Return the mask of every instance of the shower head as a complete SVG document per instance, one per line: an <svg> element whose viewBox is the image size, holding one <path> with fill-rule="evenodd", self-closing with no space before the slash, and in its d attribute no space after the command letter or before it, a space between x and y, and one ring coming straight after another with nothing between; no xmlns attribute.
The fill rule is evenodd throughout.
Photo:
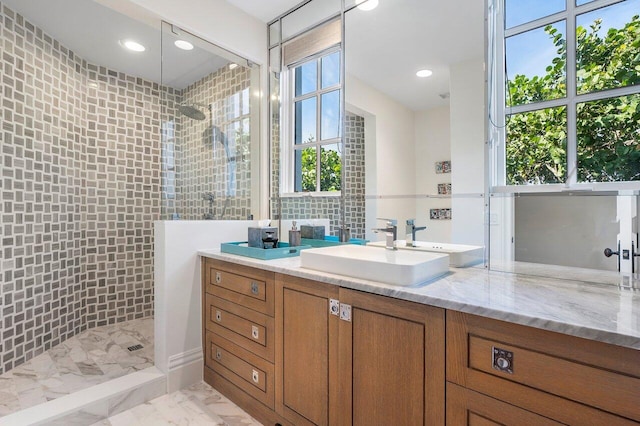
<svg viewBox="0 0 640 426"><path fill-rule="evenodd" d="M206 119L206 114L202 110L200 104L192 104L184 103L179 105L178 109L180 113L190 118L201 121Z"/></svg>

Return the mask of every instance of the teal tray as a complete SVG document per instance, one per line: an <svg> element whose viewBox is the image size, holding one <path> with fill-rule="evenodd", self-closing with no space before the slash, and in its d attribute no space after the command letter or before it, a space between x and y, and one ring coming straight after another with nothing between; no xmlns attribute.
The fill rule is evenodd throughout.
<svg viewBox="0 0 640 426"><path fill-rule="evenodd" d="M269 260L299 256L301 250L311 248L313 248L309 245L304 245L291 247L286 243L278 243L279 247L274 249L264 249L252 247L248 247L246 240L245 242L237 242L221 243L221 252L259 259L264 260Z"/></svg>
<svg viewBox="0 0 640 426"><path fill-rule="evenodd" d="M351 238L348 242L349 244L360 245L365 245L370 241L368 240L358 238ZM325 237L325 241L338 242L339 242L339 238L338 236L326 235Z"/></svg>
<svg viewBox="0 0 640 426"><path fill-rule="evenodd" d="M301 243L315 248L336 246L346 244L339 242L338 236L325 236L325 240L314 239L310 239L302 238ZM349 240L348 244L362 245L366 245L367 240L353 238Z"/></svg>

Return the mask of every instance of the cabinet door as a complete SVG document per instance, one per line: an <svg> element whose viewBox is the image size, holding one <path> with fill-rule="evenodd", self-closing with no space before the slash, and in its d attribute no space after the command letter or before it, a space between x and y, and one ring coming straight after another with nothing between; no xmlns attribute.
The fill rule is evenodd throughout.
<svg viewBox="0 0 640 426"><path fill-rule="evenodd" d="M340 373L340 424L357 426L364 425L429 426L445 424L444 331L444 310L423 305L340 288L341 311L350 306L350 321L341 319L339 329L340 353L339 367Z"/></svg>
<svg viewBox="0 0 640 426"><path fill-rule="evenodd" d="M552 426L562 424L549 419L487 396L451 383L447 383L447 424L451 426L507 426L512 425L516 426L523 425Z"/></svg>
<svg viewBox="0 0 640 426"><path fill-rule="evenodd" d="M330 300L338 298L338 288L334 286L289 276L276 275L276 318L278 318L276 376L276 405L278 413L297 426L306 425L328 425L337 423L334 401L337 397L337 385L338 316L330 313Z"/></svg>

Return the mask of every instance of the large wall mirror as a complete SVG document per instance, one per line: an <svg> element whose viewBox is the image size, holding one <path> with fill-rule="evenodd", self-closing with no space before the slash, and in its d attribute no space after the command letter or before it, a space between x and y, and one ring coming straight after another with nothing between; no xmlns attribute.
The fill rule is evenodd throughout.
<svg viewBox="0 0 640 426"><path fill-rule="evenodd" d="M365 141L366 235L369 240L381 239L371 229L385 225L376 218L397 219L401 240L407 219L415 219L416 226L427 228L416 235L417 240L485 246L483 213L485 205L484 166L485 104L484 73L484 8L482 2L467 2L464 14L460 14L461 2L444 2L436 8L431 3L420 0L400 0L392 2L380 1L373 10L364 2L345 13L345 98L346 120L363 120ZM420 70L429 75L423 78L417 75Z"/></svg>
<svg viewBox="0 0 640 426"><path fill-rule="evenodd" d="M345 225L351 229L351 235L373 241L385 238L372 230L385 225L378 218L397 219L399 239L404 239L405 222L413 218L416 226L427 229L416 234L417 240L485 246L484 214L486 197L484 170L485 111L484 62L484 10L481 2L471 2L464 17L459 16L460 5L446 3L435 9L422 0L398 0L393 2L381 1L372 9L373 2L346 2L343 29L344 86L343 163L343 189L340 198L333 199L316 194L283 194L280 183L282 166L280 143L284 134L281 104L282 76L287 70L283 65L282 50L273 41L290 32L284 28L293 18L274 22L270 27L272 174L272 215L286 219L324 217L331 220L331 233L337 234L339 226ZM309 16L303 11L318 1L311 1L293 14L302 20ZM415 72L428 68L433 74L427 78L418 77ZM305 22L308 29L319 22Z"/></svg>

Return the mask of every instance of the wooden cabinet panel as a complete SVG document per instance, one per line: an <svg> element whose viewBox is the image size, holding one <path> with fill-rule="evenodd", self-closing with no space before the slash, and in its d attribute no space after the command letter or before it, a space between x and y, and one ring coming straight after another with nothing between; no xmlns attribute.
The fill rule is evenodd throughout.
<svg viewBox="0 0 640 426"><path fill-rule="evenodd" d="M424 325L375 312L356 308L352 313L352 333L353 417L355 425L388 424L415 424L417 419L423 419L425 402L424 387L425 366L424 359Z"/></svg>
<svg viewBox="0 0 640 426"><path fill-rule="evenodd" d="M272 364L248 351L213 333L206 332L206 352L205 365L256 399L272 409L274 408L274 368Z"/></svg>
<svg viewBox="0 0 640 426"><path fill-rule="evenodd" d="M211 259L207 259L204 270L204 280L205 292L270 316L274 316L274 273Z"/></svg>
<svg viewBox="0 0 640 426"><path fill-rule="evenodd" d="M296 425L321 425L338 424L334 405L329 401L337 399L336 377L337 373L338 317L330 314L329 310L331 297L337 299L338 289L334 286L314 282L298 278L276 275L277 291L276 312L281 339L278 345L277 405L279 413Z"/></svg>
<svg viewBox="0 0 640 426"><path fill-rule="evenodd" d="M208 294L205 294L205 329L219 335L243 348L252 352L271 362L274 360L275 335L274 330L274 320L270 317Z"/></svg>
<svg viewBox="0 0 640 426"><path fill-rule="evenodd" d="M447 417L447 425L452 426L517 426L526 425L547 426L562 425L557 422L506 403L448 382L446 387L447 395L446 409Z"/></svg>
<svg viewBox="0 0 640 426"><path fill-rule="evenodd" d="M441 425L445 422L444 381L444 310L427 306L340 288L340 304L351 305L351 321L340 321L339 337L340 345L340 424L353 425Z"/></svg>
<svg viewBox="0 0 640 426"><path fill-rule="evenodd" d="M632 424L629 419L640 420L640 359L637 351L523 326L447 310L447 380L567 424ZM510 371L504 371L494 366L494 353L501 350L506 351L511 358Z"/></svg>

